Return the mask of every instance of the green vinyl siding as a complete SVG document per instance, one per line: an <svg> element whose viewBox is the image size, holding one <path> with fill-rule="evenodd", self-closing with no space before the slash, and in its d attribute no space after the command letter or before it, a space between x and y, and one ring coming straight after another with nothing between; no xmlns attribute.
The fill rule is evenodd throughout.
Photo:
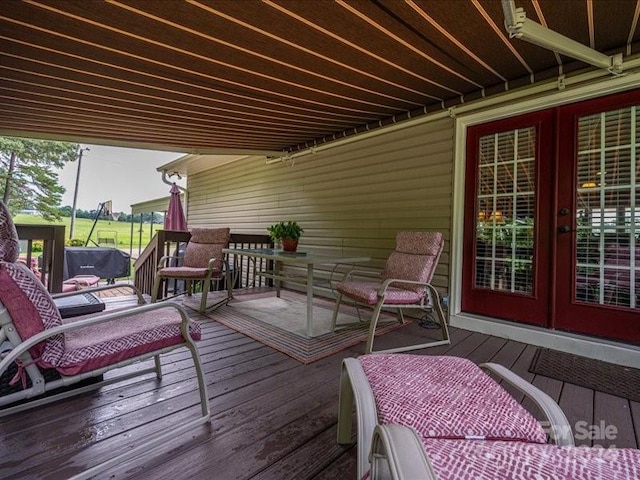
<svg viewBox="0 0 640 480"><path fill-rule="evenodd" d="M380 269L394 245L396 232L404 230L441 231L446 238L445 250L440 260L433 283L443 292L447 290L449 275L449 243L452 208L453 120L444 119L391 132L295 158L292 165L283 163L265 164L264 157L248 158L189 175L189 226L229 226L233 232L252 233L266 233L267 226L282 220L296 220L305 230L298 249L319 253L370 256L373 260L365 266ZM324 275L328 276L329 267L324 267Z"/></svg>

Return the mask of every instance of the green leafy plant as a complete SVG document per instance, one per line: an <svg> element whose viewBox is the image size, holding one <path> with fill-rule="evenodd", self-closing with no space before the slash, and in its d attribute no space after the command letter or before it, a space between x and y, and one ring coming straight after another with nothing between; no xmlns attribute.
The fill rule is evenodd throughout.
<svg viewBox="0 0 640 480"><path fill-rule="evenodd" d="M271 238L274 242L276 242L282 239L287 239L298 240L301 236L304 231L297 222L293 221L289 221L287 222L280 222L272 225L268 227L268 231Z"/></svg>

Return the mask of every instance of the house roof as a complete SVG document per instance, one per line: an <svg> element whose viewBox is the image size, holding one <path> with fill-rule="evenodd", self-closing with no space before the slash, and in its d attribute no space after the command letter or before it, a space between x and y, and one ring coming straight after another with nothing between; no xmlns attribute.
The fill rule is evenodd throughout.
<svg viewBox="0 0 640 480"><path fill-rule="evenodd" d="M195 153L245 153L294 151L419 115L517 88L584 68L585 64L529 43L507 37L501 3L496 0L370 0L263 0L195 0L158 2L135 0L24 0L0 11L0 135L18 135L154 148ZM638 51L640 0L516 0L530 18L598 51L631 55Z"/></svg>

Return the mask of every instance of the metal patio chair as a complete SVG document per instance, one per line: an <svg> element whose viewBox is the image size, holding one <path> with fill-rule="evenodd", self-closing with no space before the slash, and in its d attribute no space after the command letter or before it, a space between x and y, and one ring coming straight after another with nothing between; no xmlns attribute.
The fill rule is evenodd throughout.
<svg viewBox="0 0 640 480"><path fill-rule="evenodd" d="M208 422L211 417L206 386L199 354L195 341L201 338L200 324L190 321L185 310L178 305L170 303L140 306L111 313L62 319L52 297L35 275L26 265L17 262L19 247L16 230L6 206L0 201L0 379L22 386L0 397L0 418L131 378L135 376L155 373L158 379L162 378L160 354L182 347L190 351L198 383L201 414L155 436L151 436L137 446L82 473L77 478L87 478L161 445L181 434ZM99 382L63 391L58 390L101 375L107 371L152 358L155 365L148 368L128 371ZM99 287L95 290L104 290L110 287Z"/></svg>
<svg viewBox="0 0 640 480"><path fill-rule="evenodd" d="M154 282L152 293L152 303L157 302L162 282L171 279L186 281L188 297L192 295L194 282L198 281L202 282L202 291L199 312L203 313L208 309L216 308L229 302L232 298L232 283L229 265L226 256L222 253L222 249L228 247L230 236L230 228L194 228L191 232L191 237L185 248L184 257L165 256L160 259ZM213 282L225 282L226 296L207 308L207 298ZM176 266L170 266L169 261L177 262L182 259L182 265Z"/></svg>
<svg viewBox="0 0 640 480"><path fill-rule="evenodd" d="M394 308L398 310L399 321L404 322L403 309L418 309L426 313L432 311L436 314L443 339L422 344L401 347L384 351L389 352L398 352L426 348L450 343L448 328L441 306L438 292L430 283L444 245L443 235L438 232L398 232L396 239L396 247L389 257L382 273L376 281L360 281L352 278L371 276L371 272L354 269L347 273L344 280L336 285L337 295L332 318L332 330L353 324L336 324L340 305L345 300L350 301L356 305L373 308L365 351L372 354L376 328L382 308Z"/></svg>

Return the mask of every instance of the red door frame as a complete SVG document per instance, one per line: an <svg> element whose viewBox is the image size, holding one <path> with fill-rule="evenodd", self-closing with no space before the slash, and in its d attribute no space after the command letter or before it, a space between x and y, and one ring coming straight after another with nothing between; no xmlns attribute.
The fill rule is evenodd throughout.
<svg viewBox="0 0 640 480"><path fill-rule="evenodd" d="M462 292L462 310L483 315L536 325L549 326L550 312L550 299L549 290L551 248L550 237L545 228L552 220L551 214L553 187L553 120L554 110L542 111L471 127L467 131L464 224ZM479 139L483 136L532 126L536 127L536 212L534 238L535 248L533 270L533 291L531 295L498 291L475 287L476 265L474 247L476 243L475 221L478 215L476 211L478 154Z"/></svg>

